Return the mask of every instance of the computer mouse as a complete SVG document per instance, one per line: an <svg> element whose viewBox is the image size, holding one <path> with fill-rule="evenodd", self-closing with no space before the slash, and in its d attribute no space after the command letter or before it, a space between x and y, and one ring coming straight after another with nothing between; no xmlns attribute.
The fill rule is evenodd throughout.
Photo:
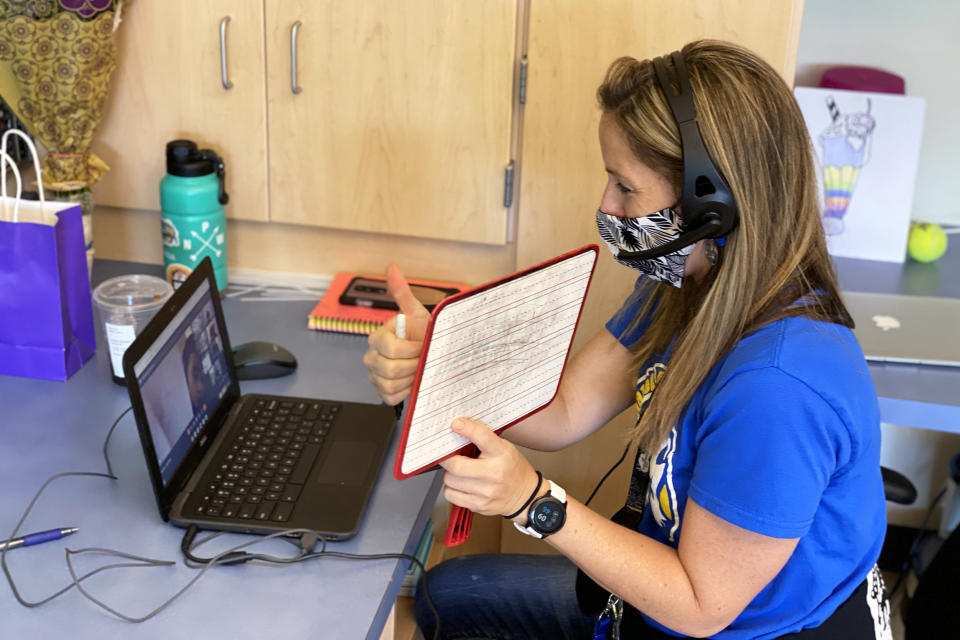
<svg viewBox="0 0 960 640"><path fill-rule="evenodd" d="M262 341L254 341L235 346L233 350L234 363L238 378L242 380L280 377L293 373L297 366L297 361L293 354L286 349L274 343Z"/></svg>

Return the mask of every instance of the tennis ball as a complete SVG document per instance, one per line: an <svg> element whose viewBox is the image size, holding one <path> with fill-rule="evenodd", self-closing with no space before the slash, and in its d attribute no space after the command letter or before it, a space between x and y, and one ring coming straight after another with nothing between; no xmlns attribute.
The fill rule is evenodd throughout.
<svg viewBox="0 0 960 640"><path fill-rule="evenodd" d="M947 246L947 237L940 225L929 223L913 223L910 229L908 241L908 255L914 260L924 263L932 262L938 259L945 253Z"/></svg>

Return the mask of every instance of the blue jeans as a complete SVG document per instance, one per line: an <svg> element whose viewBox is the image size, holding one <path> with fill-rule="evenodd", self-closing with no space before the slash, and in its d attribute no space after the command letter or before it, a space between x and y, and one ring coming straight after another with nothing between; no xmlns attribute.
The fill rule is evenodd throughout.
<svg viewBox="0 0 960 640"><path fill-rule="evenodd" d="M594 617L585 615L580 611L575 594L576 567L564 556L512 554L480 554L455 558L439 564L426 574L429 593L439 613L441 638L448 639L482 638L491 640L548 639L580 640L592 637ZM415 616L425 638L431 640L437 623L427 603L422 579L415 599Z"/></svg>
<svg viewBox="0 0 960 640"><path fill-rule="evenodd" d="M482 554L460 557L441 563L426 574L430 595L439 613L441 639L519 640L592 639L595 616L582 614L577 601L575 587L576 567L564 556L506 554ZM889 628L888 608L879 572L875 567L876 579L871 583L872 573L854 592L820 627L782 636L794 640L874 640L884 637L879 628ZM673 640L677 637L649 627L637 613L630 619L624 618L623 639ZM415 617L426 640L432 640L437 620L427 604L424 591L425 581L421 580L415 599ZM868 602L871 598L882 600L873 608L883 611L884 620L875 620L876 615Z"/></svg>

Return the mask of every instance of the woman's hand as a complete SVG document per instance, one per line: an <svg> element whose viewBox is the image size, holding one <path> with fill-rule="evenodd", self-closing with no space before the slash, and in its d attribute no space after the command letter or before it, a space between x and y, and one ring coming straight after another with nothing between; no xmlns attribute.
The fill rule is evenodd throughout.
<svg viewBox="0 0 960 640"><path fill-rule="evenodd" d="M455 432L469 439L481 451L478 458L454 456L440 463L445 470L445 498L451 503L484 515L509 515L523 507L537 483L536 471L514 445L499 436L483 423L465 418L457 418L451 426ZM526 513L516 516L526 523Z"/></svg>
<svg viewBox="0 0 960 640"><path fill-rule="evenodd" d="M368 350L363 357L363 362L369 371L369 378L380 397L388 404L395 405L406 399L410 394L423 344L423 339L430 314L422 304L415 298L399 268L392 263L386 270L387 287L406 319L406 339L400 339L395 335L396 317L392 318L368 337Z"/></svg>

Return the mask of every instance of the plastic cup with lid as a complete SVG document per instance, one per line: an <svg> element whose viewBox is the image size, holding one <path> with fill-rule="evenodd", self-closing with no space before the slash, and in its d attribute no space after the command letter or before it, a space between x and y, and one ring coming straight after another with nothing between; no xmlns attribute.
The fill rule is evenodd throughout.
<svg viewBox="0 0 960 640"><path fill-rule="evenodd" d="M115 383L125 385L122 363L122 358L125 351L154 315L173 294L173 287L163 279L158 277L140 274L132 274L111 278L98 285L93 293L93 300L104 329L104 334L108 347L112 377Z"/></svg>

